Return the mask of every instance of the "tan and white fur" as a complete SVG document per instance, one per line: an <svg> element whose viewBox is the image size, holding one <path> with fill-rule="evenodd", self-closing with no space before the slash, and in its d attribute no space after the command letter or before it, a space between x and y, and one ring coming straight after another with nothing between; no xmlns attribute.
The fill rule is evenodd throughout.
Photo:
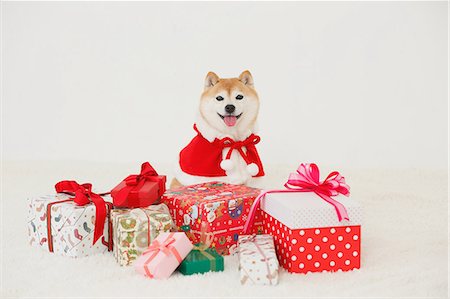
<svg viewBox="0 0 450 299"><path fill-rule="evenodd" d="M201 96L198 115L196 121L197 129L209 142L213 142L216 138L220 139L229 137L236 141L240 141L244 140L256 131L257 123L257 118L260 104L258 95L254 87L253 77L247 69L237 78L221 78L213 72L208 73L205 80L204 90ZM172 181L171 188L183 185L188 185L212 181L221 181L234 184L248 184L253 177L248 171L248 167L244 160L237 151L233 151L230 159L234 165L231 170L226 170L226 176L222 177L205 177L192 175L182 172L178 162L175 172L175 179ZM237 117L234 125L227 124L223 116L230 114L225 111L226 105L232 105L236 108L230 115ZM222 154L224 160L228 151L224 149ZM224 100L217 100L218 96ZM243 98L239 99L241 95Z"/></svg>

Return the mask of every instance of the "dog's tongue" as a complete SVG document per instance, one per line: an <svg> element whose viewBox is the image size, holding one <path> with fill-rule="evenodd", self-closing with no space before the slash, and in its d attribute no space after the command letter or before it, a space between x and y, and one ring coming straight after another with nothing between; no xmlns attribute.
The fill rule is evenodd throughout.
<svg viewBox="0 0 450 299"><path fill-rule="evenodd" d="M234 126L236 124L237 118L236 116L225 116L224 119L225 124L230 127Z"/></svg>

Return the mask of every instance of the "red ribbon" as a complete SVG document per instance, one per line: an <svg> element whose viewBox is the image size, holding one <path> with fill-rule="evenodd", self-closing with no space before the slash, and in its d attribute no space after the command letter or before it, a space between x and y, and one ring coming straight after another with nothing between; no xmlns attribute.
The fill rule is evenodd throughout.
<svg viewBox="0 0 450 299"><path fill-rule="evenodd" d="M127 204L129 199L130 192L141 189L146 182L155 182L159 183L158 197L162 196L165 191L165 181L147 161L141 165L141 170L140 174L134 175L130 175L124 179L125 184L126 185L119 190L113 190L117 188L117 187L113 189L112 193L114 205L120 207L142 207L147 206L151 204L151 202L145 202L141 204L133 204L130 206Z"/></svg>
<svg viewBox="0 0 450 299"><path fill-rule="evenodd" d="M79 206L84 206L93 203L95 206L96 211L93 244L95 244L99 238L103 235L104 226L107 215L107 203L103 199L100 194L92 193L92 184L88 183L83 184L79 184L75 181L60 181L55 186L56 192L60 193L64 193L75 196L69 200L71 200ZM51 238L51 233L48 237Z"/></svg>
<svg viewBox="0 0 450 299"><path fill-rule="evenodd" d="M259 143L261 138L257 135L251 134L249 137L242 141L235 141L231 138L230 137L226 137L222 139L220 139L220 144L221 144L223 148L229 148L228 153L227 151L226 159L230 159L232 154L233 150L238 150L238 151L246 163L246 164L250 164L251 163L242 148L251 145L255 145Z"/></svg>
<svg viewBox="0 0 450 299"><path fill-rule="evenodd" d="M345 220L349 220L348 214L345 206L330 197L341 194L347 196L350 194L350 187L346 184L345 179L339 172L335 171L329 174L324 181L320 182L320 174L319 169L316 164L312 163L310 164L301 164L298 168L296 173L291 173L285 186L288 190L269 190L261 193L255 200L251 208L243 230L244 234L248 233L253 223L257 207L259 207L260 201L266 194L271 193L296 192L313 192L334 207L339 221Z"/></svg>
<svg viewBox="0 0 450 299"><path fill-rule="evenodd" d="M126 178L125 181L128 186L135 186L139 185L141 186L146 182L144 181L149 180L154 176L158 176L158 174L154 168L148 163L150 162L144 162L141 166L141 170L140 174L136 175L131 175Z"/></svg>

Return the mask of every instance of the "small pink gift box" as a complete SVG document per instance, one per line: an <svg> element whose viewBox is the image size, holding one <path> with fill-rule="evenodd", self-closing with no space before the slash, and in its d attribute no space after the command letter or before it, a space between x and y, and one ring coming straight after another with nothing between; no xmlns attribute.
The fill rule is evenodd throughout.
<svg viewBox="0 0 450 299"><path fill-rule="evenodd" d="M184 232L174 232L170 233L162 233L153 241L149 247L135 262L135 267L136 271L150 278L163 279L167 279L172 274L182 261L189 253L193 249L193 245Z"/></svg>

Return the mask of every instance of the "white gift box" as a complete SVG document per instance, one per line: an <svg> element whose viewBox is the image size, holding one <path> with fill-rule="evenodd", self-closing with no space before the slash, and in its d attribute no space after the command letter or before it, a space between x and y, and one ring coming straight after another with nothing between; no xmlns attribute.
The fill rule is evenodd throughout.
<svg viewBox="0 0 450 299"><path fill-rule="evenodd" d="M58 203L51 206L50 213L51 232L54 253L61 255L73 257L81 257L108 251L108 246L102 242L102 237L93 245L95 217L96 209L94 205L90 204L83 206L79 206L70 200L66 202ZM40 247L50 252L49 239L49 231L47 225L48 217L47 208L48 204L72 198L74 196L60 193L51 195L29 198L28 201L29 210L27 220L28 225L29 245ZM103 237L108 243L109 222L106 217L103 233ZM110 196L102 196L106 202L111 202Z"/></svg>
<svg viewBox="0 0 450 299"><path fill-rule="evenodd" d="M352 225L360 225L362 221L363 215L362 207L359 202L352 198L341 195L331 197L345 206L350 220L343 220L339 222L336 211L332 205L321 198L313 192L282 192L278 193L274 193L267 193L261 201L261 210L267 213L290 228L294 229L303 228L330 227Z"/></svg>
<svg viewBox="0 0 450 299"><path fill-rule="evenodd" d="M275 285L278 283L278 273L279 265L276 254L274 244L273 237L269 235L240 235L238 241L238 249L240 276L241 284Z"/></svg>

